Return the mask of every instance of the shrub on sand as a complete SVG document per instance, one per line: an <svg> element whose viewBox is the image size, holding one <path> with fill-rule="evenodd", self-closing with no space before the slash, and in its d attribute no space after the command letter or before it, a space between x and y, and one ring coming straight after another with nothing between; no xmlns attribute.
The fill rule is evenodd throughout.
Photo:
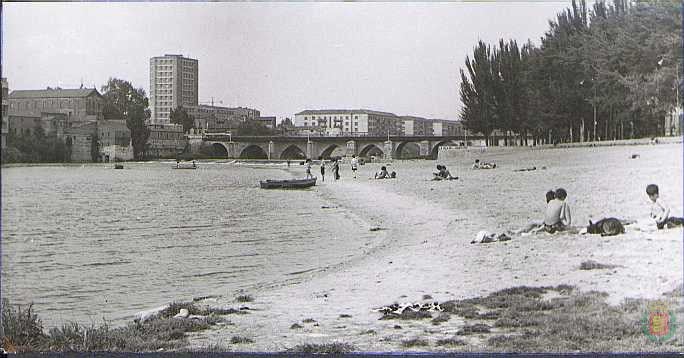
<svg viewBox="0 0 684 358"><path fill-rule="evenodd" d="M335 343L317 344L306 344L298 345L294 347L287 350L288 352L307 353L343 353L352 352L356 349L353 345L345 343L333 342Z"/></svg>
<svg viewBox="0 0 684 358"><path fill-rule="evenodd" d="M476 324L472 325L466 325L460 330L455 334L459 335L468 335L476 333L490 333L490 326L483 324Z"/></svg>
<svg viewBox="0 0 684 358"><path fill-rule="evenodd" d="M2 299L2 321L5 337L3 337L3 347L9 351L22 352L32 350L39 346L44 338L42 322L32 309L32 304L28 305L24 310L21 306L12 307L7 299Z"/></svg>
<svg viewBox="0 0 684 358"><path fill-rule="evenodd" d="M413 339L403 340L401 343L402 346L406 348L416 347L421 346L429 346L429 344L427 340L419 338L411 338Z"/></svg>
<svg viewBox="0 0 684 358"><path fill-rule="evenodd" d="M233 344L238 344L253 343L255 342L251 339L246 337L240 336L233 336L232 338L231 336L230 342Z"/></svg>
<svg viewBox="0 0 684 358"><path fill-rule="evenodd" d="M254 300L252 296L248 295L241 295L236 297L236 301L239 302L243 303L246 302L251 302Z"/></svg>
<svg viewBox="0 0 684 358"><path fill-rule="evenodd" d="M385 315L379 319L382 320L389 320L394 319L405 320L409 320L428 319L433 317L429 312L423 311L412 311L407 309L400 314L393 314Z"/></svg>
<svg viewBox="0 0 684 358"><path fill-rule="evenodd" d="M440 339L436 341L437 346L464 346L468 344L464 341L460 339L455 337L451 337L451 338Z"/></svg>
<svg viewBox="0 0 684 358"><path fill-rule="evenodd" d="M447 313L442 313L440 314L432 320L432 324L434 325L438 325L449 320L451 316Z"/></svg>
<svg viewBox="0 0 684 358"><path fill-rule="evenodd" d="M592 260L589 260L582 262L580 266L580 270L586 270L605 269L609 269L617 267L616 265L608 264L602 264Z"/></svg>

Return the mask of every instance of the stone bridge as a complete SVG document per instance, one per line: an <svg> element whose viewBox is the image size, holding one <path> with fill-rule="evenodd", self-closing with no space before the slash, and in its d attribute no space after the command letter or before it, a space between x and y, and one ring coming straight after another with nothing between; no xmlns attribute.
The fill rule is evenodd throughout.
<svg viewBox="0 0 684 358"><path fill-rule="evenodd" d="M238 159L299 159L308 158L313 159L350 156L366 157L377 156L385 159L424 158L437 158L438 148L443 145L455 146L467 144L464 137L448 136L376 136L340 136L320 137L266 136L232 136L225 134L205 134L203 135L188 136L191 152L196 153L210 148L214 155L220 157ZM468 136L467 141L482 139L479 137L474 137Z"/></svg>

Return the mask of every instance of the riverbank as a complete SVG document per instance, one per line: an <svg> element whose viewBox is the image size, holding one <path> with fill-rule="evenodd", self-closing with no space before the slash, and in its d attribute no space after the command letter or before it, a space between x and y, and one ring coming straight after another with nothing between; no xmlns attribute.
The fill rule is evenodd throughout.
<svg viewBox="0 0 684 358"><path fill-rule="evenodd" d="M386 231L386 239L373 252L327 272L313 274L302 283L251 292L250 314L231 318L231 325L191 335L191 349L213 346L239 351L281 351L305 344L349 343L361 351L443 350L450 349L473 351L498 349L487 343L488 334L476 334L457 348L444 348L435 342L450 338L467 324L463 319L453 319L436 326L421 320L397 323L391 320L379 320L383 315L373 310L396 302L441 302L485 296L508 287L572 285L580 292L598 291L606 293L605 302L614 306L631 299L661 299L663 293L675 290L682 282L682 229L655 231L641 225L627 226L627 234L611 237L573 234L516 236L512 241L479 245L469 244L479 230L498 232L519 227L541 215L545 190L562 186L568 190L576 225L583 226L590 219L612 216L642 222L649 213L644 191L646 183L657 182L670 202L674 213L682 213L681 144L655 146L569 149L479 153L480 159L499 163L496 170L469 170L470 161L456 160L446 163L459 181L430 182L434 161L393 162L390 167L400 175L398 180L368 180L381 164L362 165L357 179L350 178L351 171L344 167L341 181L320 183L315 190L336 205L356 213L365 219L369 229ZM219 306L234 304L235 292L208 303ZM233 335L249 336L254 343L232 345L227 343ZM588 261L614 266L610 269L585 270L580 267ZM514 168L545 165L546 170L518 173ZM412 347L401 343L418 337L429 343ZM640 159L628 159L636 148L640 154ZM560 349L549 345L548 350Z"/></svg>

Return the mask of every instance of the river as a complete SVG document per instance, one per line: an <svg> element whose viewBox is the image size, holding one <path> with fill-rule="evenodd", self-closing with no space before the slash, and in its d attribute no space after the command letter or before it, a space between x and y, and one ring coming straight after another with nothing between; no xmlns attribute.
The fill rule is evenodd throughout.
<svg viewBox="0 0 684 358"><path fill-rule="evenodd" d="M258 168L228 163L202 163L198 170L172 170L172 162L126 163L124 170L113 170L110 164L2 167L2 295L13 304L33 303L46 327L57 326L69 321L100 324L103 318L111 323L120 324L130 319L135 312L178 300L213 294L230 295L238 291L297 279L300 275L342 262L367 250L373 236L360 218L345 210L325 210L330 205L316 190L291 191L259 189L258 180L266 178L289 178L291 174L275 165Z"/></svg>

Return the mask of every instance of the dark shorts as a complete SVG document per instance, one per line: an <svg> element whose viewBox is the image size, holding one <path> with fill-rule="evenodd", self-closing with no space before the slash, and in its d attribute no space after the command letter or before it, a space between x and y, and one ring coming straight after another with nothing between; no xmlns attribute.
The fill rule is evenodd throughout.
<svg viewBox="0 0 684 358"><path fill-rule="evenodd" d="M682 226L684 226L684 218L672 217L668 217L664 222L656 224L658 229L671 228Z"/></svg>
<svg viewBox="0 0 684 358"><path fill-rule="evenodd" d="M548 233L553 233L565 230L565 226L561 223L555 223L557 224L550 225L544 224L543 229Z"/></svg>

